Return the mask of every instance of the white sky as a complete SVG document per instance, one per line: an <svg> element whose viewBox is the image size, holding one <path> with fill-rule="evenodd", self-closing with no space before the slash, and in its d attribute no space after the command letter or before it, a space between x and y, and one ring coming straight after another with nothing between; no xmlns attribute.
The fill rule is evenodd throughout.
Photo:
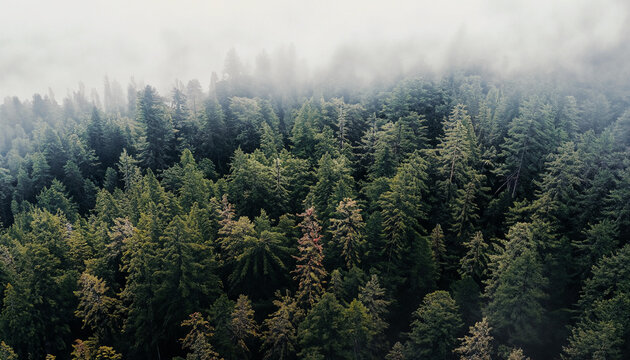
<svg viewBox="0 0 630 360"><path fill-rule="evenodd" d="M126 0L93 1L89 0L0 0L0 98L9 95L29 97L35 92L46 93L51 86L59 99L82 80L90 88L102 89L103 76L107 75L125 86L130 76L161 88L168 87L177 78L185 81L196 77L206 86L213 70L220 71L227 51L233 46L244 61L253 64L256 54L265 48L269 52L293 44L299 57L304 59L311 69L327 66L340 46L361 50L362 61L373 62L384 56L395 56L404 64L423 62L438 70L447 64L483 61L502 71L555 64L578 69L589 61L630 46L630 0L440 0L423 1L261 0Z"/></svg>

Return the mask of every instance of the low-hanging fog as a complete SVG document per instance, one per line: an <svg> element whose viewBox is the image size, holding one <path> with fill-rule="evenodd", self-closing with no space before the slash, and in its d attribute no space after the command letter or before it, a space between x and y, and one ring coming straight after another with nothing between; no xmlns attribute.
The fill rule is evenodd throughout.
<svg viewBox="0 0 630 360"><path fill-rule="evenodd" d="M559 70L585 80L604 78L610 69L615 71L614 79L622 79L628 75L626 60L630 54L630 2L624 0L502 1L498 0L442 1L340 1L336 0L302 1L289 0L251 1L182 0L92 1L68 0L58 1L4 0L0 2L0 98L13 95L28 99L35 92L46 94L49 88L60 97L80 82L100 92L105 76L125 84L132 76L137 82L153 84L162 90L172 87L176 80L198 79L207 88L213 70L221 74L226 54L233 47L249 70L255 71L257 55L264 51L273 59L285 59L295 54L297 70L307 79L343 78L349 80L379 78L419 71L441 72L456 67L474 67L499 74L511 74L527 71L550 72Z"/></svg>

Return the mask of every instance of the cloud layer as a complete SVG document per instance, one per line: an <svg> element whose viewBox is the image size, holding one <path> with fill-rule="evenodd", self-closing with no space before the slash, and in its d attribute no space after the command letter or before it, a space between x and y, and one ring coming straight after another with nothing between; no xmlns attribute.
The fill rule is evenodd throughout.
<svg viewBox="0 0 630 360"><path fill-rule="evenodd" d="M454 66L481 65L486 69L507 74L527 70L554 71L561 68L589 78L611 70L627 72L626 60L630 54L630 3L624 0L556 0L505 1L495 0L397 1L282 0L260 1L171 0L99 1L64 0L60 1L1 0L0 9L0 97L11 95L29 97L35 92L46 93L49 86L60 96L82 81L90 88L101 89L104 75L125 83L131 76L164 89L172 85L175 79L197 78L206 85L213 70L221 71L226 52L233 46L250 67L254 66L255 56L264 49L271 52L293 45L301 62L308 64L311 75L333 67L352 69L362 76L390 71L405 72L422 66L440 72Z"/></svg>

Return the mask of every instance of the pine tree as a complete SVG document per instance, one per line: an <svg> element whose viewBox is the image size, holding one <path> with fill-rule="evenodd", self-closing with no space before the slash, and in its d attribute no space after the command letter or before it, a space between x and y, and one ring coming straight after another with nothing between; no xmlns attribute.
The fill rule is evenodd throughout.
<svg viewBox="0 0 630 360"><path fill-rule="evenodd" d="M342 157L334 159L327 153L319 159L316 177L317 181L312 187L307 198L307 202L312 204L318 215L324 222L328 221L334 213L339 203L345 198L352 198L354 195L354 181L351 175L348 160Z"/></svg>
<svg viewBox="0 0 630 360"><path fill-rule="evenodd" d="M414 320L411 325L411 329L408 340L405 347L405 359L444 359L450 354L457 340L456 336L459 332L463 325L459 314L459 310L457 305L447 291L436 291L425 296L422 304L414 313Z"/></svg>
<svg viewBox="0 0 630 360"><path fill-rule="evenodd" d="M361 258L365 243L364 226L363 219L361 215L361 210L355 201L349 198L344 198L337 207L336 212L336 218L331 219L331 232L333 236L333 242L336 247L341 247L341 255L345 260L347 268L350 269L361 262Z"/></svg>
<svg viewBox="0 0 630 360"><path fill-rule="evenodd" d="M551 107L536 97L531 97L522 104L519 117L512 120L509 126L508 135L502 147L501 157L505 159L503 164L499 171L504 178L503 187L507 187L514 198L520 186L520 192L526 194L531 192L531 183L535 176L541 169L541 160L553 147L553 126L551 118Z"/></svg>
<svg viewBox="0 0 630 360"><path fill-rule="evenodd" d="M224 170L228 160L229 155L228 142L224 111L214 96L211 96L205 103L205 110L202 114L201 120L200 141L199 139L201 153L212 160L219 170Z"/></svg>
<svg viewBox="0 0 630 360"><path fill-rule="evenodd" d="M316 107L312 103L312 99L303 104L295 119L291 134L292 152L296 157L310 159L315 153L315 136L316 132L315 125L318 122L321 115Z"/></svg>
<svg viewBox="0 0 630 360"><path fill-rule="evenodd" d="M248 293L256 299L260 297L267 298L271 295L273 290L282 283L285 278L285 272L287 268L285 262L290 249L285 246L286 241L284 235L272 229L255 232L254 236L247 234L240 240L239 252L235 254L233 270L229 277L229 281L232 289L246 289Z"/></svg>
<svg viewBox="0 0 630 360"><path fill-rule="evenodd" d="M192 147L193 143L193 136L195 135L196 127L192 113L188 106L188 100L186 94L179 88L175 87L172 92L170 112L171 114L173 129L173 136L171 139L171 147L175 149L188 148Z"/></svg>
<svg viewBox="0 0 630 360"><path fill-rule="evenodd" d="M406 358L404 354L404 347L400 342L396 342L393 346L389 353L385 356L385 360L405 360Z"/></svg>
<svg viewBox="0 0 630 360"><path fill-rule="evenodd" d="M463 258L460 261L461 268L460 269L461 276L471 276L478 280L482 278L485 274L489 259L489 244L484 241L483 234L478 230L471 239L463 244L467 251Z"/></svg>
<svg viewBox="0 0 630 360"><path fill-rule="evenodd" d="M296 296L300 304L304 304L310 307L314 305L317 300L323 293L323 287L327 273L323 266L323 252L320 233L321 229L319 225L313 208L310 208L300 215L303 219L299 226L302 228L303 235L298 241L299 256L293 256L297 262L296 269L292 272L295 274L294 280L298 281L298 289Z"/></svg>
<svg viewBox="0 0 630 360"><path fill-rule="evenodd" d="M128 154L126 149L123 149L119 159L118 165L118 171L120 172L123 182L125 191L126 190L130 189L133 184L137 181L140 175L140 171L136 164L138 163L133 157Z"/></svg>
<svg viewBox="0 0 630 360"><path fill-rule="evenodd" d="M427 164L418 153L414 154L398 168L396 176L391 180L390 190L381 195L379 204L382 209L383 227L385 242L382 255L385 260L386 272L389 276L393 276L397 283L406 282L405 291L426 291L431 287L435 279L435 266L429 242L425 236L425 231L420 222L426 218L426 210L423 200L426 196Z"/></svg>
<svg viewBox="0 0 630 360"><path fill-rule="evenodd" d="M510 353L507 360L530 360L529 358L525 356L522 349L518 348L514 348Z"/></svg>
<svg viewBox="0 0 630 360"><path fill-rule="evenodd" d="M278 290L275 297L278 298L272 302L278 309L263 321L265 329L262 334L263 341L263 347L265 351L264 359L270 359L287 360L292 358L296 351L297 335L296 325L297 321L302 315L301 310L299 309L295 300L288 292L283 296Z"/></svg>
<svg viewBox="0 0 630 360"><path fill-rule="evenodd" d="M563 350L563 359L622 359L628 356L628 347L630 331L627 320L630 316L629 290L626 281L629 275L630 245L626 245L609 256L603 256L592 269L592 276L585 281L578 304L580 312L577 323L571 330L567 345Z"/></svg>
<svg viewBox="0 0 630 360"><path fill-rule="evenodd" d="M138 223L137 230L131 238L125 240L121 268L126 275L125 287L121 292L120 296L125 306L126 318L123 327L123 331L133 337L132 351L139 354L146 353L158 356L159 350L159 341L163 338L159 336L161 324L156 301L157 279L156 274L159 270L156 251L159 238L159 221L154 214L142 214Z"/></svg>
<svg viewBox="0 0 630 360"><path fill-rule="evenodd" d="M65 216L71 221L75 221L78 215L78 210L76 205L68 196L64 185L56 179L54 179L49 187L44 188L41 193L37 197L37 203L41 208L53 213L61 212Z"/></svg>
<svg viewBox="0 0 630 360"><path fill-rule="evenodd" d="M94 150L98 158L102 159L104 149L105 151L104 136L104 125L99 112L97 108L93 107L91 116L90 121L88 125L87 132L88 137L87 141L90 148Z"/></svg>
<svg viewBox="0 0 630 360"><path fill-rule="evenodd" d="M153 170L166 168L177 154L173 140L175 136L172 121L163 104L156 90L152 86L147 86L140 94L138 99L136 117L138 122L143 125L144 134L142 144L142 149L140 158L143 165Z"/></svg>
<svg viewBox="0 0 630 360"><path fill-rule="evenodd" d="M586 239L574 241L572 244L575 248L578 256L575 264L583 278L590 272L593 265L604 256L612 254L617 247L617 243L616 236L618 232L616 224L609 220L603 220L595 224L591 224L582 232Z"/></svg>
<svg viewBox="0 0 630 360"><path fill-rule="evenodd" d="M426 163L417 153L398 168L396 176L391 181L391 190L383 194L379 202L383 209L384 227L386 238L386 255L389 262L398 261L402 253L407 250L410 244L419 237L423 230L418 220L426 217L426 211L423 207L422 202L423 195L426 190Z"/></svg>
<svg viewBox="0 0 630 360"><path fill-rule="evenodd" d="M455 191L464 187L464 185L474 180L478 176L476 168L480 156L476 136L469 116L464 105L459 104L453 108L450 116L444 124L444 136L440 141L437 148L437 155L440 166L439 171L443 178L442 183L447 200L456 195Z"/></svg>
<svg viewBox="0 0 630 360"><path fill-rule="evenodd" d="M388 310L387 308L391 302L385 298L385 289L381 287L377 275L373 274L364 286L360 287L359 291L358 299L366 308L368 312L372 317L372 320L377 333L384 331L388 325L385 320Z"/></svg>
<svg viewBox="0 0 630 360"><path fill-rule="evenodd" d="M192 352L187 356L187 360L222 360L222 359L212 346L209 340L212 338L214 330L207 320L206 321L198 311L197 313L190 314L189 318L181 323L181 327L189 327L191 328L185 337L181 341L185 349L188 349Z"/></svg>
<svg viewBox="0 0 630 360"><path fill-rule="evenodd" d="M501 339L511 345L524 347L539 344L542 339L540 339L538 330L543 323L544 310L542 302L546 297L545 289L547 281L542 272L542 266L535 249L533 242L533 231L532 224L518 223L510 228L503 252L490 258L493 264L485 291L485 296L489 301L484 312L497 334L502 334Z"/></svg>
<svg viewBox="0 0 630 360"><path fill-rule="evenodd" d="M230 198L234 203L240 214L247 215L251 217L255 216L261 208L272 214L278 213L282 208L283 200L278 197L283 192L275 193L276 183L272 168L259 161L252 155L247 155L238 148L234 153L228 178L228 191Z"/></svg>
<svg viewBox="0 0 630 360"><path fill-rule="evenodd" d="M479 218L478 211L478 207L475 202L475 198L478 191L477 186L474 182L469 182L461 189L457 189L456 197L451 206L452 217L453 221L453 231L458 238L469 236L474 228L474 222Z"/></svg>
<svg viewBox="0 0 630 360"><path fill-rule="evenodd" d="M488 319L484 317L483 319L469 328L470 335L465 336L459 339L461 342L461 346L455 349L454 352L460 354L460 360L491 360L492 348L491 343L494 339L489 332L493 329L489 326Z"/></svg>
<svg viewBox="0 0 630 360"><path fill-rule="evenodd" d="M439 277L442 273L446 264L446 247L444 241L444 237L445 237L440 224L437 224L432 231L430 235L430 246L432 251L433 259L434 263L436 267L436 273Z"/></svg>
<svg viewBox="0 0 630 360"><path fill-rule="evenodd" d="M107 295L109 290L104 281L88 273L83 273L79 280L80 290L75 292L79 300L79 305L74 315L82 319L83 327L89 327L95 334L97 338L102 341L116 329L118 312L121 306L119 300Z"/></svg>
<svg viewBox="0 0 630 360"><path fill-rule="evenodd" d="M344 320L343 320L347 327L343 335L348 339L348 342L352 351L352 359L365 359L370 357L370 345L376 332L374 325L366 307L359 301L355 298L344 311Z"/></svg>
<svg viewBox="0 0 630 360"><path fill-rule="evenodd" d="M336 359L350 359L348 352L350 347L345 334L349 325L345 323L344 314L344 308L339 303L333 294L329 293L325 293L307 314L304 320L300 323L298 333L299 343L302 350L298 355L301 358L317 358L329 360Z"/></svg>
<svg viewBox="0 0 630 360"><path fill-rule="evenodd" d="M254 340L260 336L257 324L254 319L254 310L252 309L251 302L246 295L240 295L237 300L233 311L231 317L230 329L232 333L233 339L243 358L248 358L249 356L250 350L247 345L250 340Z"/></svg>

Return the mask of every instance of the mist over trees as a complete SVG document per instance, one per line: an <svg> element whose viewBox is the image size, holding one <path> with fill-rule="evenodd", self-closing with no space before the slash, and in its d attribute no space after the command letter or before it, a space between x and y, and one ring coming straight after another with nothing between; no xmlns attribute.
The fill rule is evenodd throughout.
<svg viewBox="0 0 630 360"><path fill-rule="evenodd" d="M82 86L60 99L51 94L4 98L0 112L0 359L526 359L622 359L630 357L630 245L630 104L627 87L534 73L508 77L475 68L414 76L406 75L354 84L350 79L302 79L292 55L280 60L261 54L250 72L235 51L228 52L223 70L208 85L197 80L179 81L168 92L131 80L127 85L105 76L102 91L89 92Z"/></svg>

